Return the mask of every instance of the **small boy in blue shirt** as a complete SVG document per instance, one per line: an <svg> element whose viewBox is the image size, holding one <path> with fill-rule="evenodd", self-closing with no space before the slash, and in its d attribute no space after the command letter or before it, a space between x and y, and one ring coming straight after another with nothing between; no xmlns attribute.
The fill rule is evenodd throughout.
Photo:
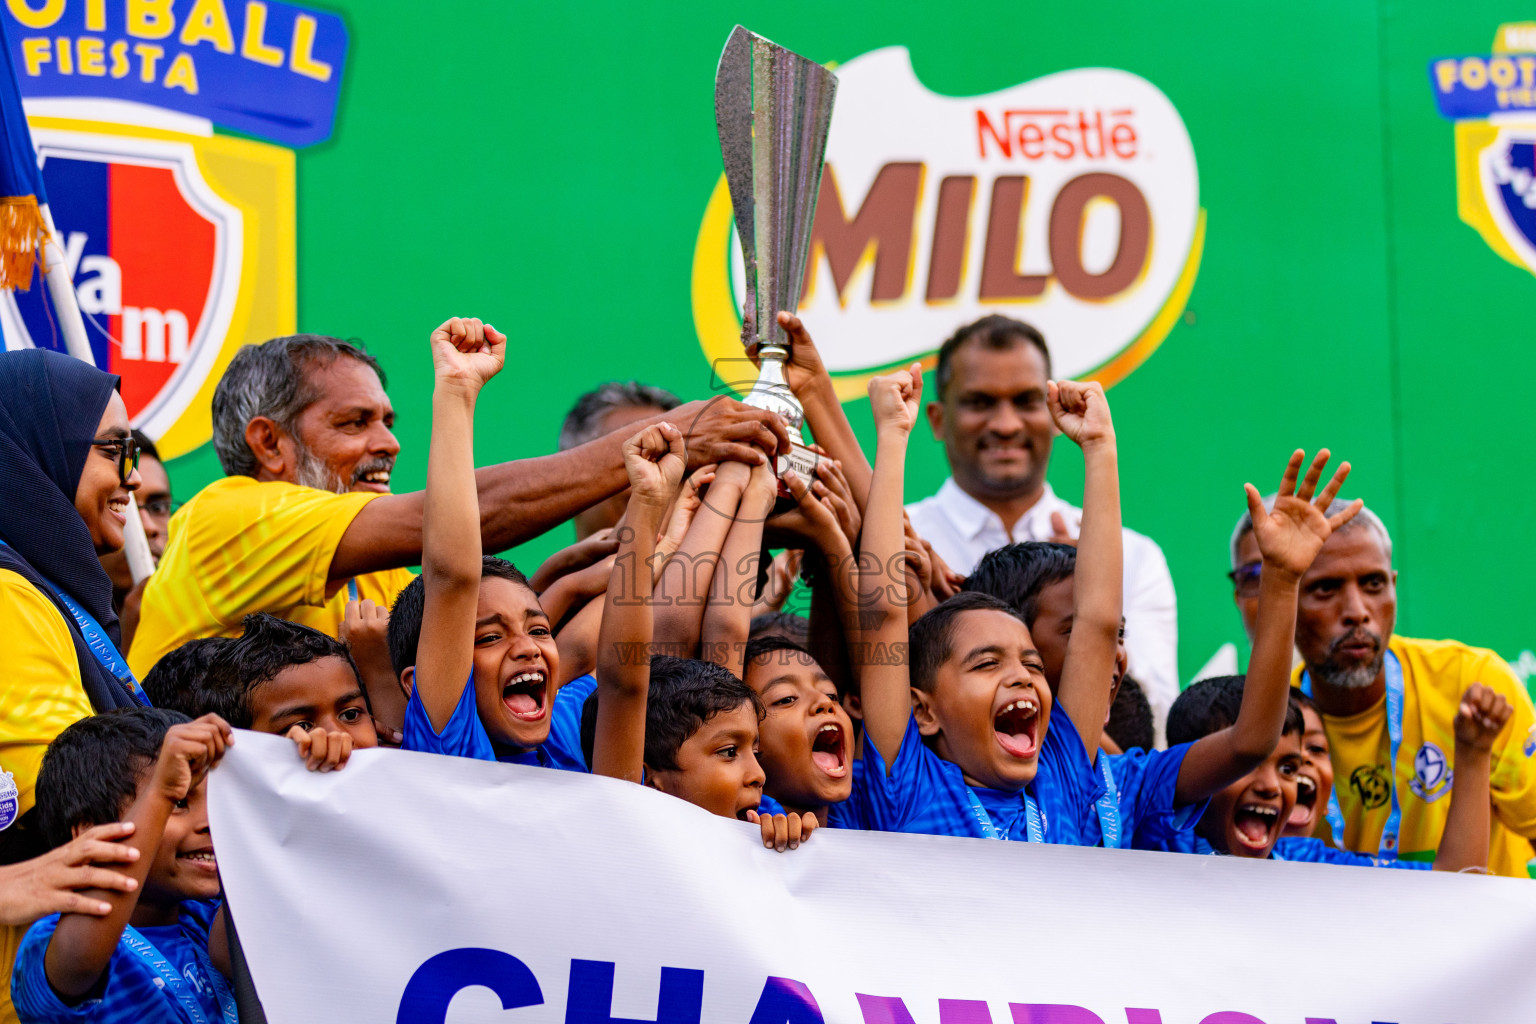
<svg viewBox="0 0 1536 1024"><path fill-rule="evenodd" d="M123 843L139 851L137 860L122 869L139 885L134 892L96 891L113 909L104 917L76 914L52 915L33 924L21 943L11 980L13 1001L20 1021L179 1024L191 1019L234 1022L237 1017L226 974L229 965L218 872L208 828L204 778L232 740L231 727L214 715L191 721L177 711L142 707L91 717L71 725L48 746L37 781L37 803L44 835L51 846L59 846L93 825L125 820L136 826Z"/></svg>
<svg viewBox="0 0 1536 1024"><path fill-rule="evenodd" d="M685 464L682 435L673 424L664 422L645 428L622 446L631 495L603 610L597 653L597 689L592 702L592 772L639 783L685 800L713 814L759 823L765 845L781 851L797 847L819 824L813 815L759 815L765 777L757 758L762 705L756 694L725 666L692 658L651 656L654 634L653 596L660 559L655 557L658 532L682 480ZM774 486L768 460L750 469L735 462L722 467L716 481L739 473L749 475L740 500L751 500L749 508L765 515L771 506Z"/></svg>
<svg viewBox="0 0 1536 1024"><path fill-rule="evenodd" d="M1253 655L1239 715L1228 727L1164 751L1138 749L1111 756L1090 748L1087 754L1104 781L1104 790L1083 820L1082 844L1161 850L1198 822L1206 800L1269 755L1279 738L1289 692L1290 658L1300 581L1331 533L1350 520L1361 505L1358 501L1330 519L1324 513L1349 473L1350 465L1344 462L1314 502L1313 497L1330 453L1321 450L1297 488L1304 452L1293 452L1271 511L1266 514L1256 489L1247 484L1246 491L1264 564ZM1070 545L1032 542L1008 546L986 554L965 585L1005 601L1021 615L1041 656L1048 685L1058 688L1074 626L1075 585L1078 550ZM1112 674L1105 681L1112 702L1127 669L1122 622Z"/></svg>
<svg viewBox="0 0 1536 1024"><path fill-rule="evenodd" d="M927 612L908 629L902 588L885 578L861 579L861 592L873 598L863 617L873 625L862 635L867 660L860 673L865 765L857 781L865 824L879 830L1032 841L1077 842L1084 815L1103 790L1087 752L1096 749L1108 706L1121 613L1121 537L1115 433L1102 388L1095 383L1049 382L1047 400L1053 420L1084 452L1085 486L1075 623L1056 696L1047 685L1042 660L1027 626L1010 606L983 593L960 593ZM877 431L877 454L864 521L861 566L896 566L906 546L901 503L907 442L916 419L922 388L921 367L872 379L869 390Z"/></svg>
<svg viewBox="0 0 1536 1024"><path fill-rule="evenodd" d="M506 560L482 556L473 460L473 412L480 389L503 367L506 337L478 319L453 317L434 331L430 341L434 367L433 421L424 511L422 574L400 593L391 612L386 639L395 671L410 695L403 726L403 749L584 771L577 728L581 703L593 685L590 678L559 687L559 656L551 623L524 575ZM556 700L571 704L566 714L558 714ZM560 732L551 732L555 721L565 722Z"/></svg>
<svg viewBox="0 0 1536 1024"><path fill-rule="evenodd" d="M195 640L166 655L149 674L161 699L155 706L172 708L194 718L213 713L235 727L287 737L295 741L311 770L328 771L344 765L353 750L377 747L378 739L367 694L347 644L314 628L262 613L245 616L241 637Z"/></svg>
<svg viewBox="0 0 1536 1024"><path fill-rule="evenodd" d="M1450 811L1434 864L1400 860L1387 861L1332 847L1316 837L1282 837L1296 803L1298 783L1305 759L1302 744L1304 723L1300 706L1294 700L1288 701L1281 739L1269 758L1213 796L1193 832L1180 834L1164 848L1173 852L1221 854L1250 858L1417 870L1461 871L1487 868L1490 821L1489 777L1492 745L1512 714L1512 706L1495 690L1475 683L1465 692L1454 723L1456 770L1452 784ZM1182 693L1171 708L1167 725L1170 743L1191 743L1230 727L1240 713L1244 697L1244 676L1230 676L1201 680Z"/></svg>

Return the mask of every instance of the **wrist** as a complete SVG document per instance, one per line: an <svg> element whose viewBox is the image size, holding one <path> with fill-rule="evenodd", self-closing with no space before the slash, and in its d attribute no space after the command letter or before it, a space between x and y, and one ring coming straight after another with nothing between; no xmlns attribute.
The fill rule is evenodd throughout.
<svg viewBox="0 0 1536 1024"><path fill-rule="evenodd" d="M463 403L472 408L481 388L480 383L452 377L438 377L434 387L434 400L445 400Z"/></svg>
<svg viewBox="0 0 1536 1024"><path fill-rule="evenodd" d="M1260 580L1261 588L1282 588L1287 591L1294 591L1299 588L1299 583L1303 574L1264 558L1261 563L1261 575Z"/></svg>
<svg viewBox="0 0 1536 1024"><path fill-rule="evenodd" d="M904 448L910 436L911 430L911 425L879 424L877 428L877 444L881 446L890 445L899 445Z"/></svg>
<svg viewBox="0 0 1536 1024"><path fill-rule="evenodd" d="M825 369L821 368L817 370L811 378L794 391L795 395L804 404L814 403L820 406L825 406L830 401L836 401L835 389L830 378Z"/></svg>
<svg viewBox="0 0 1536 1024"><path fill-rule="evenodd" d="M1080 447L1086 457L1090 455L1100 457L1114 457L1117 453L1116 439L1112 433L1108 436L1086 440L1080 443Z"/></svg>

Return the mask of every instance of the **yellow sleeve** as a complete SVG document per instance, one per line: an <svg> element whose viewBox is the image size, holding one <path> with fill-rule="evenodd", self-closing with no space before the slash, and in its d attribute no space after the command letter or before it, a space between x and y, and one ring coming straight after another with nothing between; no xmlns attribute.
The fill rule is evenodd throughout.
<svg viewBox="0 0 1536 1024"><path fill-rule="evenodd" d="M351 493L339 495L286 483L250 481L248 485L223 489L185 524L187 563L175 567L182 572L190 569L219 619L235 623L248 612L283 609L299 605L324 606L329 567L340 540L361 508L380 495Z"/></svg>
<svg viewBox="0 0 1536 1024"><path fill-rule="evenodd" d="M1511 719L1493 745L1490 787L1496 817L1507 829L1528 838L1536 836L1536 757L1536 710L1528 693L1505 661L1492 651L1478 650L1476 658L1469 661L1464 678L1464 688L1477 681L1496 690L1514 706Z"/></svg>
<svg viewBox="0 0 1536 1024"><path fill-rule="evenodd" d="M281 482L259 482L245 477L229 477L209 485L176 515L165 554L144 593L139 628L128 656L131 668L141 677L167 652L196 637L238 634L244 615L263 611L288 619L326 606L329 567L340 540L362 507L381 495L352 493L339 495Z"/></svg>
<svg viewBox="0 0 1536 1024"><path fill-rule="evenodd" d="M6 640L0 647L0 770L11 772L20 794L19 811L24 814L33 804L36 777L46 745L71 723L94 713L82 685L76 653L68 625L50 601L17 573L0 569L0 622L7 623Z"/></svg>

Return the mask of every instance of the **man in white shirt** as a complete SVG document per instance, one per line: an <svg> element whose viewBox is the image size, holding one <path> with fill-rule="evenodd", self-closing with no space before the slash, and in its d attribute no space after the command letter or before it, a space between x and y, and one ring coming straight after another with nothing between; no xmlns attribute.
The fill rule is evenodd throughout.
<svg viewBox="0 0 1536 1024"><path fill-rule="evenodd" d="M1056 496L1045 478L1055 433L1046 404L1046 385L1051 373L1048 347L1038 331L1026 323L993 314L959 329L940 349L936 376L937 396L926 408L933 435L944 443L952 474L935 495L907 506L912 525L955 572L967 575L986 552L1017 541L1052 541L1075 544L1082 510ZM1179 693L1176 597L1171 575L1160 547L1152 539L1128 529L1124 530L1124 610L1130 674L1140 682L1151 705L1160 742L1167 711Z"/></svg>

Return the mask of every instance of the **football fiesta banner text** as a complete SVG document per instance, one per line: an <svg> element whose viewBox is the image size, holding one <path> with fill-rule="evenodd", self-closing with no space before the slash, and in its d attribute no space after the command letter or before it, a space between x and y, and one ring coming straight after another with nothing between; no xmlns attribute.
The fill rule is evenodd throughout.
<svg viewBox="0 0 1536 1024"><path fill-rule="evenodd" d="M1524 964L1536 940L1536 888L1508 879L828 830L785 855L763 849L755 826L712 816L680 800L629 783L569 773L382 749L356 752L343 773L308 774L285 739L242 732L211 778L211 822L226 892L269 1021L280 1024L317 1020L364 1020L419 1024L518 1021L575 1024L1224 1024L1497 1024L1536 1018L1536 982ZM1298 969L1296 929L1286 922L1307 921L1307 946L1315 951L1360 950L1362 928L1409 930L1420 920L1456 941L1371 947L1368 964L1328 955Z"/></svg>

